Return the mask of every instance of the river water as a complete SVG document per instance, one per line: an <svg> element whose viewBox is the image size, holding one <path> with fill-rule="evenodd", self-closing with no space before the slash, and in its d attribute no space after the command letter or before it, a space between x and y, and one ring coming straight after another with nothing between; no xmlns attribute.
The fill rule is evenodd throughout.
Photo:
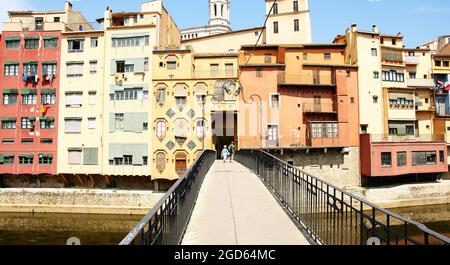
<svg viewBox="0 0 450 265"><path fill-rule="evenodd" d="M84 214L36 214L14 213L0 213L0 245L65 245L69 237L78 237L83 245L117 245L137 223L141 220L143 216L90 215ZM392 211L416 221L423 223L431 229L450 237L450 204L448 205L441 205L405 208L391 209Z"/></svg>
<svg viewBox="0 0 450 265"><path fill-rule="evenodd" d="M0 213L0 245L65 245L68 238L75 237L79 238L82 245L117 245L128 233L144 216L103 215L75 214L45 214L37 213L33 214L23 213Z"/></svg>

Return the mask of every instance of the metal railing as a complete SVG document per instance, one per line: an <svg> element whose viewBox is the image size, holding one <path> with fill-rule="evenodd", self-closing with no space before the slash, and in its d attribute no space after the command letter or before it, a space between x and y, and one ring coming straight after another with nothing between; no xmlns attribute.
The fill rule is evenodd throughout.
<svg viewBox="0 0 450 265"><path fill-rule="evenodd" d="M420 134L416 133L413 135L400 135L378 134L372 134L370 135L372 144L373 143L400 143L427 142L445 142L445 135L443 134Z"/></svg>
<svg viewBox="0 0 450 265"><path fill-rule="evenodd" d="M159 202L155 206L131 231L122 241L119 245L180 245L190 219L198 195L205 176L216 159L216 155L215 151L207 150L201 154L197 160L188 170L171 188Z"/></svg>
<svg viewBox="0 0 450 265"><path fill-rule="evenodd" d="M282 73L278 74L278 83L283 85L319 85L332 86L336 85L336 79L333 73L329 72L328 74L313 74L315 73L308 74L292 74Z"/></svg>
<svg viewBox="0 0 450 265"><path fill-rule="evenodd" d="M450 238L428 229L425 225L407 219L351 194L316 177L310 175L288 164L265 152L254 150L239 150L236 155L236 160L255 172L288 211L298 225L304 228L313 241L318 244L337 245L366 245L372 242L384 245L409 245L450 244Z"/></svg>

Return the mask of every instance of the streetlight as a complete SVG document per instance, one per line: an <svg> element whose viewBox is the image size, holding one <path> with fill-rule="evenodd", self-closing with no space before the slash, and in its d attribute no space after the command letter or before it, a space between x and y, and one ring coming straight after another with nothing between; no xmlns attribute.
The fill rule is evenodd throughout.
<svg viewBox="0 0 450 265"><path fill-rule="evenodd" d="M202 149L204 152L205 148L206 128L205 108L206 102L208 97L211 97L214 104L216 104L220 103L220 99L218 102L214 103L214 99L218 100L217 99L217 95L211 94L206 94L203 99L202 102L202 114L203 120L202 118L203 126L202 144Z"/></svg>
<svg viewBox="0 0 450 265"><path fill-rule="evenodd" d="M248 101L245 97L244 92L242 85L237 81L231 80L229 80L224 83L222 87L226 93L230 95L232 94L231 87L234 87L235 89L234 95L237 97L241 94L244 103L249 105L254 103L256 97L259 101L259 121L260 135L259 133L260 139L260 148L262 151L263 145L263 128L262 130L263 119L262 114L263 108L262 104L263 104L261 96L257 94L252 94L248 99Z"/></svg>

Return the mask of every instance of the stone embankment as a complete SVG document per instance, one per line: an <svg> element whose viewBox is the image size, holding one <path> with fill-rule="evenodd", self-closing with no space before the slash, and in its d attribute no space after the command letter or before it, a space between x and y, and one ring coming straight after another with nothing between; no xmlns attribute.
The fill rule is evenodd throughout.
<svg viewBox="0 0 450 265"><path fill-rule="evenodd" d="M0 212L25 212L48 213L68 213L91 214L145 215L161 199L164 194L159 192L149 191L108 190L92 189L25 189L9 188L7 189L0 189Z"/></svg>

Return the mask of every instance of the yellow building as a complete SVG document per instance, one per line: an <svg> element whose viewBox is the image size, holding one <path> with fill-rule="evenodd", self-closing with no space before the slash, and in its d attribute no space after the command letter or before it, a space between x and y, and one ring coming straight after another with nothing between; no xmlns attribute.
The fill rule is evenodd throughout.
<svg viewBox="0 0 450 265"><path fill-rule="evenodd" d="M161 1L152 1L141 4L141 12L121 13L114 13L108 7L102 20L105 33L105 66L104 77L105 83L104 87L108 96L103 97L104 108L103 113L104 117L103 122L104 131L102 140L103 144L102 162L104 165L103 174L111 176L144 176L149 178L151 174L151 145L150 141L152 137L151 124L151 108L153 101L151 94L152 75L151 60L154 46L179 45L180 39L180 33L175 23L166 10Z"/></svg>
<svg viewBox="0 0 450 265"><path fill-rule="evenodd" d="M59 124L58 133L59 137L58 150L58 173L62 174L99 175L103 174L103 163L101 163L101 156L103 152L102 138L103 132L103 98L109 96L105 93L103 80L104 72L104 31L76 31L62 34L61 54L61 85L59 99Z"/></svg>
<svg viewBox="0 0 450 265"><path fill-rule="evenodd" d="M152 179L159 180L176 180L193 163L199 153L204 149L218 149L236 140L237 136L234 130L236 124L224 124L223 120L233 120L237 123L236 115L238 108L235 96L223 92L222 85L225 80L237 80L238 58L238 53L210 54L195 54L190 46L155 48L152 59L153 65L153 75L152 96L155 100L151 104L152 119L150 124L151 134ZM227 128L233 128L232 132L227 132ZM232 119L225 116L230 114Z"/></svg>

